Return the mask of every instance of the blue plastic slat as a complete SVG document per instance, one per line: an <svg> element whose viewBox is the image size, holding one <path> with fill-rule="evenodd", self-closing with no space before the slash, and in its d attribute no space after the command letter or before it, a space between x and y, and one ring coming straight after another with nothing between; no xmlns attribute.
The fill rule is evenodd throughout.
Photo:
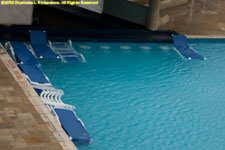
<svg viewBox="0 0 225 150"><path fill-rule="evenodd" d="M50 82L46 79L45 75L40 71L40 70L37 66L33 65L22 64L18 64L18 66L24 74L26 74L32 82L43 84L48 83Z"/></svg>
<svg viewBox="0 0 225 150"><path fill-rule="evenodd" d="M188 47L182 50L182 55L183 55L188 58L191 59L189 58L193 59L197 59L204 60L205 58L192 49Z"/></svg>
<svg viewBox="0 0 225 150"><path fill-rule="evenodd" d="M30 40L31 40L30 42L33 49L37 54L41 58L58 58L58 55L53 52L47 45L46 38L46 32L41 30L31 30L30 33Z"/></svg>
<svg viewBox="0 0 225 150"><path fill-rule="evenodd" d="M46 38L46 32L42 30L30 30L30 41L32 45L35 44L41 44L46 45L47 44L46 41L47 41Z"/></svg>
<svg viewBox="0 0 225 150"><path fill-rule="evenodd" d="M37 54L40 58L58 58L58 55L53 52L48 46L44 45L38 45L34 44L36 45L32 45L32 47Z"/></svg>
<svg viewBox="0 0 225 150"><path fill-rule="evenodd" d="M178 48L182 47L180 48L184 47L188 47L188 42L186 36L182 35L173 35L173 39L175 47L180 47Z"/></svg>
<svg viewBox="0 0 225 150"><path fill-rule="evenodd" d="M35 57L33 55L29 50L25 44L20 42L10 42L10 44L12 47L15 54L16 58L18 62L18 63L29 64L33 65L37 65L39 64Z"/></svg>
<svg viewBox="0 0 225 150"><path fill-rule="evenodd" d="M184 56L189 59L198 59L203 60L206 58L202 56L188 46L188 44L186 36L182 35L173 35L173 41L174 45L179 52Z"/></svg>
<svg viewBox="0 0 225 150"><path fill-rule="evenodd" d="M84 142L88 142L90 141L90 137L86 130L83 126L82 124L75 115L73 111L71 110L69 110L56 108L54 109L59 118L61 125L64 129L68 135L69 136L71 137L74 142L78 142L82 143Z"/></svg>

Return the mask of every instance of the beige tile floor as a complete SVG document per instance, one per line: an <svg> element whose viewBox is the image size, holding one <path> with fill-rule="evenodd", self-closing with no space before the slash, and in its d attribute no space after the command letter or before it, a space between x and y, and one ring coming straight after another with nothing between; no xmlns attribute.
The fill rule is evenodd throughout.
<svg viewBox="0 0 225 150"><path fill-rule="evenodd" d="M161 10L161 16L169 15L169 20L168 24L160 27L160 29L169 29L177 31L178 33L190 35L225 35L225 1L223 0L189 0L187 4L167 9L165 9ZM128 0L142 5L148 5L148 0Z"/></svg>
<svg viewBox="0 0 225 150"><path fill-rule="evenodd" d="M7 53L4 52L0 44L0 150L63 150L76 150L76 148L72 142L57 122L55 118L53 117L29 84L27 80L23 77L21 73Z"/></svg>
<svg viewBox="0 0 225 150"><path fill-rule="evenodd" d="M31 103L27 98L22 90L16 81L15 81L10 73L1 61L0 62L0 120L0 149L11 150L11 149L36 150L46 149L50 150L58 150L62 149L58 142L51 132L46 124L42 119Z"/></svg>

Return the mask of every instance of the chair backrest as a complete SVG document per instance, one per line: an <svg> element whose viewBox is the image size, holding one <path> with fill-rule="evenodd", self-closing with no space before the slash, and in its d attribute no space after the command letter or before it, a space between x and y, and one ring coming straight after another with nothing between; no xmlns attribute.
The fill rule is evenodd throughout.
<svg viewBox="0 0 225 150"><path fill-rule="evenodd" d="M46 45L47 44L46 39L46 32L43 30L30 30L30 41L31 45L37 44L40 45Z"/></svg>
<svg viewBox="0 0 225 150"><path fill-rule="evenodd" d="M35 57L33 55L29 50L25 44L21 42L10 42L10 44L12 47L15 54L16 59L19 59L16 61L20 61L16 63L21 63L28 64L37 65L39 64Z"/></svg>
<svg viewBox="0 0 225 150"><path fill-rule="evenodd" d="M173 42L175 47L188 47L188 43L187 39L185 35L173 35Z"/></svg>

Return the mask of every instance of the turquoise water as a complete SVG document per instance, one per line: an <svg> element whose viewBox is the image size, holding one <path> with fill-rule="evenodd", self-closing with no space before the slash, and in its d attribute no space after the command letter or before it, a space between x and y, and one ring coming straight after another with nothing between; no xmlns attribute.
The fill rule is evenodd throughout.
<svg viewBox="0 0 225 150"><path fill-rule="evenodd" d="M186 61L179 56L173 49L172 44L158 44L104 43L73 43L75 48L86 57L87 63L63 63L59 60L41 60L41 68L48 77L53 85L57 88L64 90L63 102L75 105L77 115L81 118L85 125L93 140L89 146L77 146L81 150L163 150L179 150L183 149L204 150L225 149L225 42L205 41L192 41L188 44L208 59L205 61L195 61L197 60Z"/></svg>

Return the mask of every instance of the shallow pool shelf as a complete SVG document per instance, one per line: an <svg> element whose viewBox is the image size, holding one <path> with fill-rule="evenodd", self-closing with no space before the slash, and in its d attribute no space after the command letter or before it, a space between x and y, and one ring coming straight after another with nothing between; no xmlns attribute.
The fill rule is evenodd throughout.
<svg viewBox="0 0 225 150"><path fill-rule="evenodd" d="M23 73L27 79L33 87L42 100L43 102L50 111L58 121L67 134L75 144L80 144L85 145L89 143L91 139L82 122L77 116L74 110L75 106L63 103L61 99L61 96L65 93L61 90L57 89L54 88L50 82L47 77L39 68L39 64L35 57L33 55L33 51L29 49L27 44L20 42L7 42L6 45L7 49L11 56L14 60L18 67ZM39 53L40 55L38 56L43 56L41 55L45 54L43 58L49 58L49 57L45 55L48 53ZM50 54L54 54L54 56L57 56L52 50ZM44 41L46 41L45 39L44 37ZM40 33L43 34L45 33Z"/></svg>
<svg viewBox="0 0 225 150"><path fill-rule="evenodd" d="M61 125L68 135L72 140L74 142L77 144L85 145L89 143L91 139L84 126L82 122L76 115L74 111L63 109L55 108L54 110L57 116L58 116L58 120L59 120Z"/></svg>

